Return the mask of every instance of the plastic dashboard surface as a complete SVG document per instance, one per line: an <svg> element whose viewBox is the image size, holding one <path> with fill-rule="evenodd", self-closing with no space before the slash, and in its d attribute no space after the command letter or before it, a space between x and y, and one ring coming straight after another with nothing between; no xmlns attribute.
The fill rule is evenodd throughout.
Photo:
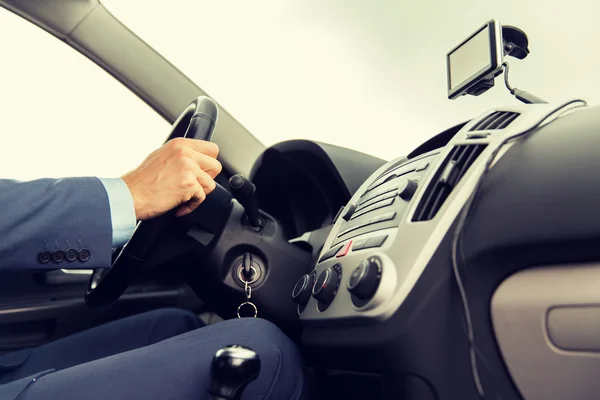
<svg viewBox="0 0 600 400"><path fill-rule="evenodd" d="M306 304L298 307L299 318L306 324L334 323L358 324L387 319L398 310L421 275L473 190L488 158L506 138L527 130L540 123L557 106L544 104L501 108L489 111L466 124L445 147L419 156L413 159L399 158L384 165L365 181L346 206L336 221L324 245L320 258L311 274L313 289L312 295ZM358 278L366 274L358 267L369 261L375 271L370 283L377 279L376 288L367 299L357 299L350 289ZM316 287L325 283L336 285L331 301L323 302L315 293ZM337 274L337 280L325 280L333 274ZM458 176L454 170L462 168Z"/></svg>

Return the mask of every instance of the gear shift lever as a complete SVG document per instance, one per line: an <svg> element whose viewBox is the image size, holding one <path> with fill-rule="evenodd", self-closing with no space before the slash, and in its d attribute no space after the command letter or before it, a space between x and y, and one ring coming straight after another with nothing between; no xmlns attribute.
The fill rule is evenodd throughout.
<svg viewBox="0 0 600 400"><path fill-rule="evenodd" d="M217 351L213 359L211 369L212 380L209 392L211 400L239 400L245 386L259 375L260 367L260 360L257 353L250 349L239 345L231 345Z"/></svg>
<svg viewBox="0 0 600 400"><path fill-rule="evenodd" d="M256 186L241 174L236 174L229 179L229 184L235 197L244 208L248 217L248 221L252 227L260 228L260 222L258 208L258 204L256 196Z"/></svg>

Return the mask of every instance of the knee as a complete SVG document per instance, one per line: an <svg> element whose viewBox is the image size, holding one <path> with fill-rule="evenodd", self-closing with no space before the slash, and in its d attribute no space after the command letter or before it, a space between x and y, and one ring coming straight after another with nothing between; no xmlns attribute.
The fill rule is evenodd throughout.
<svg viewBox="0 0 600 400"><path fill-rule="evenodd" d="M149 344L153 343L191 331L195 330L204 326L201 320L194 314L186 310L174 308L164 308L151 311L137 316L148 323L149 335Z"/></svg>
<svg viewBox="0 0 600 400"><path fill-rule="evenodd" d="M300 352L294 342L290 339L274 324L266 320L245 318L225 321L215 325L220 325L219 330L228 332L223 335L229 338L230 345L237 344L248 347L256 351L261 361L261 369L258 380L250 385L244 393L244 398L261 399L288 399L293 400L300 399L305 385L304 365Z"/></svg>
<svg viewBox="0 0 600 400"><path fill-rule="evenodd" d="M157 319L165 322L174 323L178 322L184 324L198 325L202 326L203 325L200 319L193 313L189 311L183 309L175 308L162 308L155 310L151 311L147 314L152 314Z"/></svg>

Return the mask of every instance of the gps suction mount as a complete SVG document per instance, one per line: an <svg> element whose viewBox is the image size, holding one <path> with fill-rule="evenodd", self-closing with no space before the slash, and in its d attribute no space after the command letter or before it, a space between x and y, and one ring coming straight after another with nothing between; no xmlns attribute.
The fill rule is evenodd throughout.
<svg viewBox="0 0 600 400"><path fill-rule="evenodd" d="M524 31L516 27L511 26L507 25L503 25L502 28L503 50L505 56L511 56L520 59L526 58L529 53L528 44L528 38Z"/></svg>
<svg viewBox="0 0 600 400"><path fill-rule="evenodd" d="M528 44L528 38L525 32L516 27L506 25L502 27L502 35L504 56L511 56L521 60L527 57L529 53ZM515 88L511 86L508 79L509 67L508 62L504 61L502 65L505 85L511 94L524 103L529 104L547 103L547 102L525 91Z"/></svg>

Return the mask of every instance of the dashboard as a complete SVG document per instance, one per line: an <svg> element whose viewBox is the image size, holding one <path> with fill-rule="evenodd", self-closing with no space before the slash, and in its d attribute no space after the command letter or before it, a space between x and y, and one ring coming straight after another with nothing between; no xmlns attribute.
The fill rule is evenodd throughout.
<svg viewBox="0 0 600 400"><path fill-rule="evenodd" d="M267 149L252 171L264 225L258 232L244 225L244 209L225 189L213 191L204 212L190 217L188 236L209 246L210 258L187 282L222 314L230 317L242 300L244 286L237 275L247 252L262 277L252 284L252 299L263 317L273 321L300 344L307 363L328 375L326 398L353 398L357 387L373 389L372 399L444 400L493 398L539 400L595 398L600 389L596 375L600 367L598 332L600 316L598 281L600 274L600 187L598 183L600 107L586 107L581 101L562 104L540 104L497 108L437 135L406 156L387 162L352 151L307 141L284 142ZM224 218L209 226L210 215ZM189 264L197 262L190 252Z"/></svg>
<svg viewBox="0 0 600 400"><path fill-rule="evenodd" d="M314 264L297 282L291 293L303 329L302 342L311 358L321 366L350 373L349 382L363 379L355 373L376 373L382 385L408 399L481 399L483 391L498 398L519 399L589 398L600 389L589 371L600 369L600 360L593 355L600 350L587 319L600 316L596 295L581 295L594 285L576 276L595 276L600 270L596 263L600 258L597 241L600 237L600 219L595 211L600 195L597 182L600 160L594 149L598 144L599 110L574 103L562 106L548 104L495 108L460 126L437 146L424 146L419 151L383 164L359 186L336 216ZM548 266L561 267L580 285L558 290L543 282L559 282L561 274ZM554 331L570 346L570 352L551 340ZM551 321L546 317L555 307L566 307L565 314L555 312ZM533 292L527 290L538 286L544 289ZM460 229L460 242L454 242Z"/></svg>
<svg viewBox="0 0 600 400"><path fill-rule="evenodd" d="M279 221L288 237L293 238L314 230L329 226L339 209L347 203L351 196L370 175L373 171L386 163L382 160L365 154L323 143L318 143L306 140L294 140L276 144L265 151L254 165L249 179L257 186L258 201L262 210L271 215Z"/></svg>

